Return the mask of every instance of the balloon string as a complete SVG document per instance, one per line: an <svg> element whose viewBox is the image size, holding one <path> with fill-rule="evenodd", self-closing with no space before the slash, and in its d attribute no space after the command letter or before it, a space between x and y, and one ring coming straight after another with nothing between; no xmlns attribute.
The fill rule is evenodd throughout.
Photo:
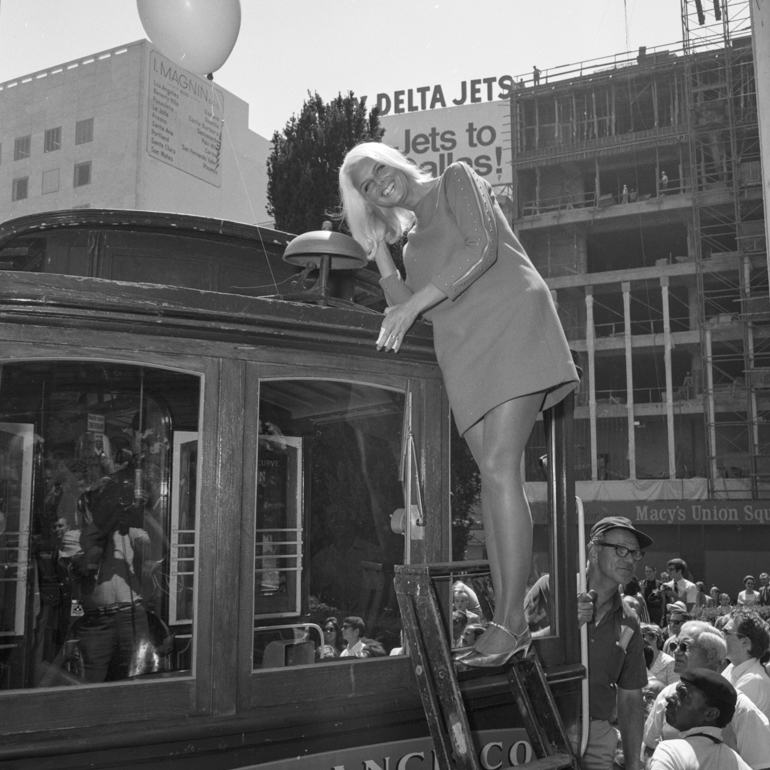
<svg viewBox="0 0 770 770"><path fill-rule="evenodd" d="M220 111L220 121L224 126L232 151L246 197L251 213L253 223L257 228L260 244L265 255L267 264L273 284L274 289L278 292L278 285L262 235L261 228L257 222L257 219L250 194L229 129L229 127L224 117L224 111L223 106L220 100L213 82L211 84L213 100L211 117L214 118L214 106L213 102L215 101ZM224 148L220 144L220 160Z"/></svg>

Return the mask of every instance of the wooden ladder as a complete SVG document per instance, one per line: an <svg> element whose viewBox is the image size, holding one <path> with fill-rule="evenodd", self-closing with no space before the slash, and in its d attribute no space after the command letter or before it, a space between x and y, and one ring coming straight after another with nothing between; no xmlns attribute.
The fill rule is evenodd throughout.
<svg viewBox="0 0 770 770"><path fill-rule="evenodd" d="M452 575L467 573L469 564L464 562L442 564L395 566L395 588L413 667L438 761L438 767L448 770L480 770L473 743L468 719L434 585L436 579L451 580ZM526 658L518 658L491 672L505 672L537 760L527 763L528 770L579 770L577 762L536 652L532 649Z"/></svg>

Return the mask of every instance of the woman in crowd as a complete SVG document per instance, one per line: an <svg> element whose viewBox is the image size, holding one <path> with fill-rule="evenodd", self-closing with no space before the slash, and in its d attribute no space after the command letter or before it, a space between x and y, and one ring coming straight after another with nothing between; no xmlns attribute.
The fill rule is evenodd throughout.
<svg viewBox="0 0 770 770"><path fill-rule="evenodd" d="M322 627L324 638L323 640L325 651L324 657L338 657L342 648L346 646L342 638L341 630L339 622L337 618L333 616L325 620Z"/></svg>
<svg viewBox="0 0 770 770"><path fill-rule="evenodd" d="M397 353L414 321L423 313L433 324L434 344L458 430L465 438L480 469L482 484L482 512L496 602L494 617L472 651L461 658L466 665L497 666L516 654L525 654L532 642L523 609L532 551L532 521L521 478L520 465L524 447L540 410L556 404L575 387L578 377L549 289L536 271L502 213L490 185L462 162L452 163L439 178L433 178L388 145L372 142L359 145L348 153L339 172L343 214L354 238L363 246L368 257L376 261L389 305L376 346ZM409 234L404 253L406 282L399 275L387 245Z"/></svg>
<svg viewBox="0 0 770 770"><path fill-rule="evenodd" d="M754 590L755 580L753 576L748 575L743 578L744 590L738 594L736 606L741 607L746 607L758 603L759 599L759 593Z"/></svg>
<svg viewBox="0 0 770 770"><path fill-rule="evenodd" d="M652 661L648 668L648 678L661 680L666 685L678 681L679 677L674 671L675 659L662 651L663 641L663 632L657 624L643 623L641 627L643 639L652 650L653 656Z"/></svg>

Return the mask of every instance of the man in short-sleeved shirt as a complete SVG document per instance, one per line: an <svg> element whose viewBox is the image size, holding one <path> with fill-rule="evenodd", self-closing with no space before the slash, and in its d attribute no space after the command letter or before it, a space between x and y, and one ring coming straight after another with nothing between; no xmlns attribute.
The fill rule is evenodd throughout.
<svg viewBox="0 0 770 770"><path fill-rule="evenodd" d="M643 550L652 543L651 538L634 528L629 519L622 517L606 517L595 524L590 533L588 549L587 589L595 594L595 600L588 594L578 594L578 619L580 625L588 624L589 652L589 713L591 718L588 744L580 763L581 770L610 770L618 744L618 732L611 723L616 704L626 770L641 769L640 758L644 719L644 702L642 691L648 680L639 618L634 611L626 607L620 594L620 587L626 585L634 575L635 565L643 556ZM549 630L550 593L549 576L544 574L531 588L525 600L525 612L534 636L547 634Z"/></svg>
<svg viewBox="0 0 770 770"><path fill-rule="evenodd" d="M643 557L643 550L652 543L652 539L637 530L625 517L606 517L595 524L591 531L587 554L588 559L587 588L597 595L594 603L587 593L578 595L578 614L580 624L587 623L589 644L589 713L591 718L588 745L580 763L582 770L605 770L611 767L619 736L610 722L616 706L626 770L638 770L644 721L644 702L641 688L648 682L643 650L643 642L638 615L625 606L620 595L619 587L628 583L634 575L636 562Z"/></svg>

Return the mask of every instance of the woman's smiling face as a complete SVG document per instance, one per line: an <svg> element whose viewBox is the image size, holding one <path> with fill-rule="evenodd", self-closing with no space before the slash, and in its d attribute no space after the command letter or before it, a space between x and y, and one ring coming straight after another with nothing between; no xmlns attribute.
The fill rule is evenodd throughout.
<svg viewBox="0 0 770 770"><path fill-rule="evenodd" d="M362 158L353 165L350 174L351 181L356 188L367 201L382 207L392 207L402 205L406 202L409 190L409 180L402 171L383 162L372 158Z"/></svg>

